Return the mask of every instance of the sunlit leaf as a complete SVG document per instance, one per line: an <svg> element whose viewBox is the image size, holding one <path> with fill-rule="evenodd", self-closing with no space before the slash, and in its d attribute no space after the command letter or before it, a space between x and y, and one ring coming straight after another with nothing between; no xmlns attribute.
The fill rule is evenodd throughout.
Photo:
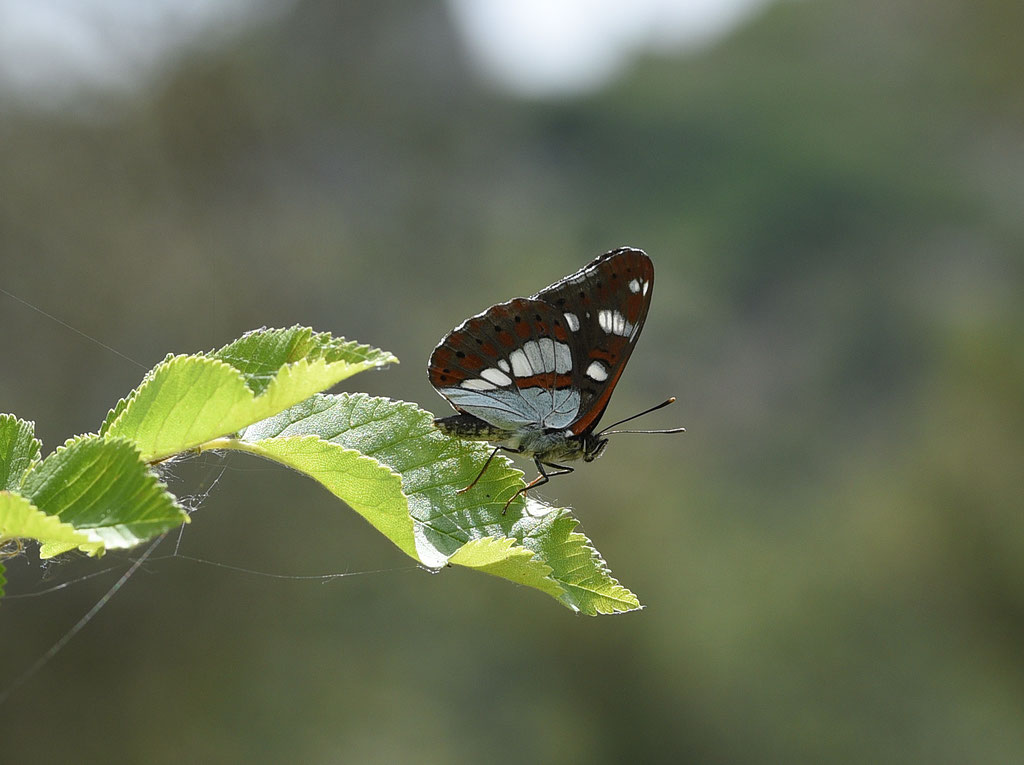
<svg viewBox="0 0 1024 765"><path fill-rule="evenodd" d="M448 437L434 427L432 415L412 404L358 394L325 395L316 393L357 372L395 362L391 354L303 328L253 331L216 352L168 357L148 374L141 385L111 411L98 434L73 438L41 462L31 425L9 416L0 418L0 480L24 496L8 502L31 509L37 527L46 518L52 526L24 536L40 540L44 558L77 548L91 553L134 546L189 520L151 468L152 463L189 450L237 450L260 456L308 475L350 506L410 557L431 568L460 565L538 589L578 612L593 614L639 609L637 598L615 580L569 510L517 496L524 475L500 455L474 483L491 450L486 445Z"/></svg>
<svg viewBox="0 0 1024 765"><path fill-rule="evenodd" d="M0 547L11 540L20 539L29 539L38 541L45 545L62 545L69 549L79 547L94 554L101 546L91 540L87 533L77 530L70 524L63 522L55 516L46 514L25 497L11 492L0 491Z"/></svg>
<svg viewBox="0 0 1024 765"><path fill-rule="evenodd" d="M189 520L176 500L141 459L135 446L125 439L109 439L91 435L71 439L31 469L24 479L21 491L36 507L87 534L92 545L85 550L94 553L99 545L111 548L131 547ZM55 546L46 548L47 555L63 551Z"/></svg>
<svg viewBox="0 0 1024 765"><path fill-rule="evenodd" d="M503 457L496 457L472 490L459 493L479 472L489 452L486 446L444 436L432 425L432 415L412 404L358 394L318 395L241 431L238 438L246 443L306 434L371 457L400 475L413 525L416 558L434 569L449 563L475 566L499 576L533 586L559 598L566 606L590 615L640 608L636 597L611 577L605 564L584 535L574 531L578 523L567 510L551 508L531 500L528 506L518 498L503 516L504 502L522 486L522 474ZM467 542L477 543L464 551ZM405 544L392 538L404 550Z"/></svg>
<svg viewBox="0 0 1024 765"><path fill-rule="evenodd" d="M397 361L391 354L304 328L293 328L285 330L257 330L211 354L169 356L148 374L138 389L112 409L101 429L101 435L128 438L138 446L144 461L153 462L201 445L207 441L229 434L294 404L358 372Z"/></svg>
<svg viewBox="0 0 1024 765"><path fill-rule="evenodd" d="M453 564L471 568L538 589L556 598L561 598L566 592L551 578L552 568L541 560L530 550L518 544L516 539L484 537L471 540L456 551L448 561Z"/></svg>
<svg viewBox="0 0 1024 765"><path fill-rule="evenodd" d="M17 490L27 470L38 459L41 447L40 441L34 437L34 424L20 419L10 414L0 414L0 491Z"/></svg>

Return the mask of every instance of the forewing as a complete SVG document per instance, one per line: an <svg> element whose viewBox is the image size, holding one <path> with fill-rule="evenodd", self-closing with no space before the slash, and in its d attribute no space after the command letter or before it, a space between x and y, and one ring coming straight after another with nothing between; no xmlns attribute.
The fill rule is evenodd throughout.
<svg viewBox="0 0 1024 765"><path fill-rule="evenodd" d="M579 418L580 394L574 383L574 358L565 317L552 304L532 298L515 298L468 319L442 339L431 355L428 366L429 381L457 410L471 414L497 427L511 431L526 426L558 429L567 428Z"/></svg>
<svg viewBox="0 0 1024 765"><path fill-rule="evenodd" d="M580 393L579 417L568 427L576 434L592 430L600 419L639 336L647 316L653 290L654 271L652 261L641 249L620 248L601 255L579 271L542 290L534 297L553 306L569 333L569 344L573 351L573 368L574 386Z"/></svg>

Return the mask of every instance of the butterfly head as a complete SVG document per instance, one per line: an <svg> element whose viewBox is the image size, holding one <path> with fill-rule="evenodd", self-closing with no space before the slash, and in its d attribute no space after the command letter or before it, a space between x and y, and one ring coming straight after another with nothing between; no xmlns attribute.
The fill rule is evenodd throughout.
<svg viewBox="0 0 1024 765"><path fill-rule="evenodd" d="M608 438L599 434L588 433L582 436L582 442L583 460L586 462L592 462L602 455L608 443Z"/></svg>

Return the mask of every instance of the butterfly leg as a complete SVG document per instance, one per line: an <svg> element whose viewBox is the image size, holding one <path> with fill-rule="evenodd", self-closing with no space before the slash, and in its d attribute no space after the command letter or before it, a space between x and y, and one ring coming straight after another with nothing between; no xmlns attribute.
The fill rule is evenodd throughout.
<svg viewBox="0 0 1024 765"><path fill-rule="evenodd" d="M486 471L494 457L499 450L514 451L506 447L498 446L493 450L476 477L469 485L457 491L456 494L461 494L466 492L473 488L482 477Z"/></svg>
<svg viewBox="0 0 1024 765"><path fill-rule="evenodd" d="M501 515L506 513L509 506L515 498L533 488L546 484L550 479L550 477L574 472L574 468L553 463L545 463L535 458L535 463L539 471L539 475L535 479L525 486L520 489L507 501ZM550 468L555 468L557 472L553 471L549 473L544 470L545 465Z"/></svg>

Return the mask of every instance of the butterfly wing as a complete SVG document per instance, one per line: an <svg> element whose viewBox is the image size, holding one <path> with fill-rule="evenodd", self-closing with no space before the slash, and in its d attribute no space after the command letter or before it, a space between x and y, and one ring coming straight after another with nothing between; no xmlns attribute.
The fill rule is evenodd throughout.
<svg viewBox="0 0 1024 765"><path fill-rule="evenodd" d="M575 387L574 354L570 344L570 331L563 314L548 302L532 298L517 298L497 305L468 319L445 336L432 353L428 365L429 381L458 411L472 415L506 431L514 431L524 427L566 429L580 416L580 391Z"/></svg>
<svg viewBox="0 0 1024 765"><path fill-rule="evenodd" d="M569 335L569 344L573 351L573 388L579 392L579 415L568 427L577 435L592 430L601 418L645 323L652 297L654 273L652 261L642 250L624 247L603 254L581 269L539 292L534 298L551 305L561 317Z"/></svg>

